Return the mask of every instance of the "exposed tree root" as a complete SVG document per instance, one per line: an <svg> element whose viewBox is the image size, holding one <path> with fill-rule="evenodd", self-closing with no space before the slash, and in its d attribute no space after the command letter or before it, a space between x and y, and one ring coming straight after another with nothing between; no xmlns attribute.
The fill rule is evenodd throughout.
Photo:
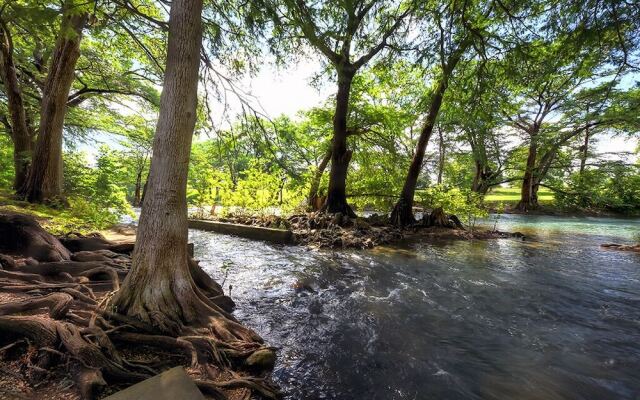
<svg viewBox="0 0 640 400"><path fill-rule="evenodd" d="M27 257L31 257L39 261L56 261L69 260L70 256L70 251L66 248L53 236L47 232L40 226L36 220L28 216L16 213L2 212L0 218L0 253L18 254Z"/></svg>
<svg viewBox="0 0 640 400"><path fill-rule="evenodd" d="M429 215L425 215L422 221L422 225L426 227L438 227L464 229L464 227L459 219L456 215L452 214L446 214L441 207L440 207L433 210Z"/></svg>
<svg viewBox="0 0 640 400"><path fill-rule="evenodd" d="M129 271L131 245L117 245L96 236L83 237L75 235L62 240L76 252L57 251L59 255L66 254L66 258L47 256L45 262L34 261L31 250L26 254L11 253L16 257L0 256L0 292L15 297L15 301L0 303L0 360L20 360L21 370L19 374L34 387L54 378L54 371L63 371L73 383L79 397L83 399L99 398L176 365L185 365L197 379L197 384L211 396L222 399L241 388L268 398L278 398L278 392L263 376L269 372L269 362L255 363L256 359L273 360L273 350L265 346L257 334L239 323L230 313L234 305L232 300L224 294L222 288L205 273L194 260L189 260L188 274L194 287L195 298L189 299L193 318L173 334L162 331L148 321L122 315L107 305ZM59 248L54 239L49 250Z"/></svg>
<svg viewBox="0 0 640 400"><path fill-rule="evenodd" d="M605 243L607 244L602 244L601 247L616 250L625 251L640 252L640 244L632 245L627 245L612 243Z"/></svg>

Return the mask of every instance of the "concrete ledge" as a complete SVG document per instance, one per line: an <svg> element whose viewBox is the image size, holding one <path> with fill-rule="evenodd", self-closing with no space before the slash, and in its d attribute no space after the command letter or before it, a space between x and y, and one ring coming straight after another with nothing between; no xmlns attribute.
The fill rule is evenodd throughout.
<svg viewBox="0 0 640 400"><path fill-rule="evenodd" d="M205 400L205 398L191 378L186 373L182 367L176 367L141 382L108 397L103 400L175 400L179 399L192 400Z"/></svg>
<svg viewBox="0 0 640 400"><path fill-rule="evenodd" d="M293 243L293 233L289 230L268 228L253 226L213 221L203 220L189 219L188 224L189 228L215 232L219 233L232 235L255 240L261 240L281 244L289 244Z"/></svg>

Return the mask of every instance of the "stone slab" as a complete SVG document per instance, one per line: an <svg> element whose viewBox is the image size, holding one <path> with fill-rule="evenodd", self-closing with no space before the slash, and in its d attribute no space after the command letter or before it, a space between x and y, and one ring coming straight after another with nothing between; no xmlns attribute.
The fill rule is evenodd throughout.
<svg viewBox="0 0 640 400"><path fill-rule="evenodd" d="M293 233L289 230L268 228L237 224L213 221L189 219L189 228L215 232L219 233L232 235L255 240L261 240L281 244L291 244L293 241Z"/></svg>
<svg viewBox="0 0 640 400"><path fill-rule="evenodd" d="M105 400L201 400L205 400L205 398L191 378L187 374L182 367L175 367L160 374L127 388L104 399Z"/></svg>

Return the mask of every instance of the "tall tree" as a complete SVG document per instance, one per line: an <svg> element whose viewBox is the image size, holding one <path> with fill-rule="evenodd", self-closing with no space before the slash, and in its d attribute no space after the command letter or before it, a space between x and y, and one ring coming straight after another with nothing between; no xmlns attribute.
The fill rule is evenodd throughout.
<svg viewBox="0 0 640 400"><path fill-rule="evenodd" d="M330 64L337 77L337 89L333 119L333 134L331 146L331 167L327 200L323 209L330 213L341 213L351 216L356 216L347 202L346 190L347 174L352 155L347 142L350 129L348 117L352 84L355 74L373 58L387 48L411 12L408 4L375 0L359 0L343 2L323 1L309 5L302 1L289 0L282 2L273 2L267 5L269 12L272 16L279 31L284 32L287 39L294 37L303 37L306 42L323 56ZM296 45L290 42L289 46Z"/></svg>
<svg viewBox="0 0 640 400"><path fill-rule="evenodd" d="M125 8L119 8L110 3L81 2L68 0L63 3L22 0L3 3L0 9L0 78L5 90L0 93L0 122L14 142L14 157L17 166L14 184L16 190L22 189L28 199L35 201L47 200L37 192L58 191L60 157L62 153L61 126L63 122L67 139L71 142L76 138L98 130L112 131L115 125L109 123L108 119L119 114L120 110L109 105L126 95L130 101L142 100L157 105L157 78L162 68L150 59L157 51L157 44L162 41L162 34L144 31L144 44L138 45L136 33L141 25L140 19ZM27 181L28 168L35 150L39 154L31 182ZM90 30L90 34L83 39L83 30ZM36 140L41 140L41 145L33 149ZM36 139L39 132L47 133L40 139Z"/></svg>
<svg viewBox="0 0 640 400"><path fill-rule="evenodd" d="M221 288L189 260L187 249L187 217L186 188L190 153L196 118L198 75L202 37L202 0L174 0L170 12L167 59L164 83L160 104L160 112L153 145L153 156L145 199L139 226L131 271L111 303L119 312L151 324L161 331L174 334L204 328L222 340L241 340L253 342L262 340L252 331L243 327L215 303L208 295L221 295Z"/></svg>
<svg viewBox="0 0 640 400"><path fill-rule="evenodd" d="M434 41L430 38L422 41L420 58L428 58L427 55L437 49L440 63L435 87L432 92L427 115L422 127L404 183L398 200L395 205L391 214L391 222L396 225L403 226L416 222L412 211L416 189L423 163L427 146L429 142L441 108L444 96L455 69L462 58L473 45L474 35L480 36L481 29L472 25L472 18L478 18L474 23L479 26L486 24L483 7L482 3L472 5L465 2L462 6L454 1L436 6L432 9L425 9L420 19L429 25L434 21L438 39Z"/></svg>
<svg viewBox="0 0 640 400"><path fill-rule="evenodd" d="M8 131L13 143L14 149L14 165L15 175L12 187L16 190L22 187L26 180L32 150L33 134L30 130L27 120L22 92L18 80L16 66L13 56L14 50L12 35L7 23L3 20L0 13L0 77L4 85L8 103L7 107L10 115L10 118L4 120L3 122Z"/></svg>
<svg viewBox="0 0 640 400"><path fill-rule="evenodd" d="M44 88L40 111L40 121L37 139L32 160L32 167L23 186L17 190L30 202L56 202L62 199L63 176L62 171L62 138L64 121L70 89L75 76L75 66L80 54L80 44L82 33L89 16L86 4L79 5L76 0L66 0L63 7L63 17Z"/></svg>

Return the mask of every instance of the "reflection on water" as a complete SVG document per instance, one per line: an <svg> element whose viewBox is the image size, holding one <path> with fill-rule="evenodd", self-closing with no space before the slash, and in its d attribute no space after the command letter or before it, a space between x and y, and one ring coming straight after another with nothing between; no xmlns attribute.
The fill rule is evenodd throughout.
<svg viewBox="0 0 640 400"><path fill-rule="evenodd" d="M497 225L500 230L519 230L531 236L527 240L457 241L434 243L411 243L368 251L332 252L277 246L206 232L190 232L197 256L212 276L222 281L221 264L233 263L225 286L232 285L232 295L238 304L237 318L256 329L271 344L280 348L275 378L292 399L638 399L640 395L640 255L599 249L600 242L630 242L640 229L639 220L503 216Z"/></svg>

